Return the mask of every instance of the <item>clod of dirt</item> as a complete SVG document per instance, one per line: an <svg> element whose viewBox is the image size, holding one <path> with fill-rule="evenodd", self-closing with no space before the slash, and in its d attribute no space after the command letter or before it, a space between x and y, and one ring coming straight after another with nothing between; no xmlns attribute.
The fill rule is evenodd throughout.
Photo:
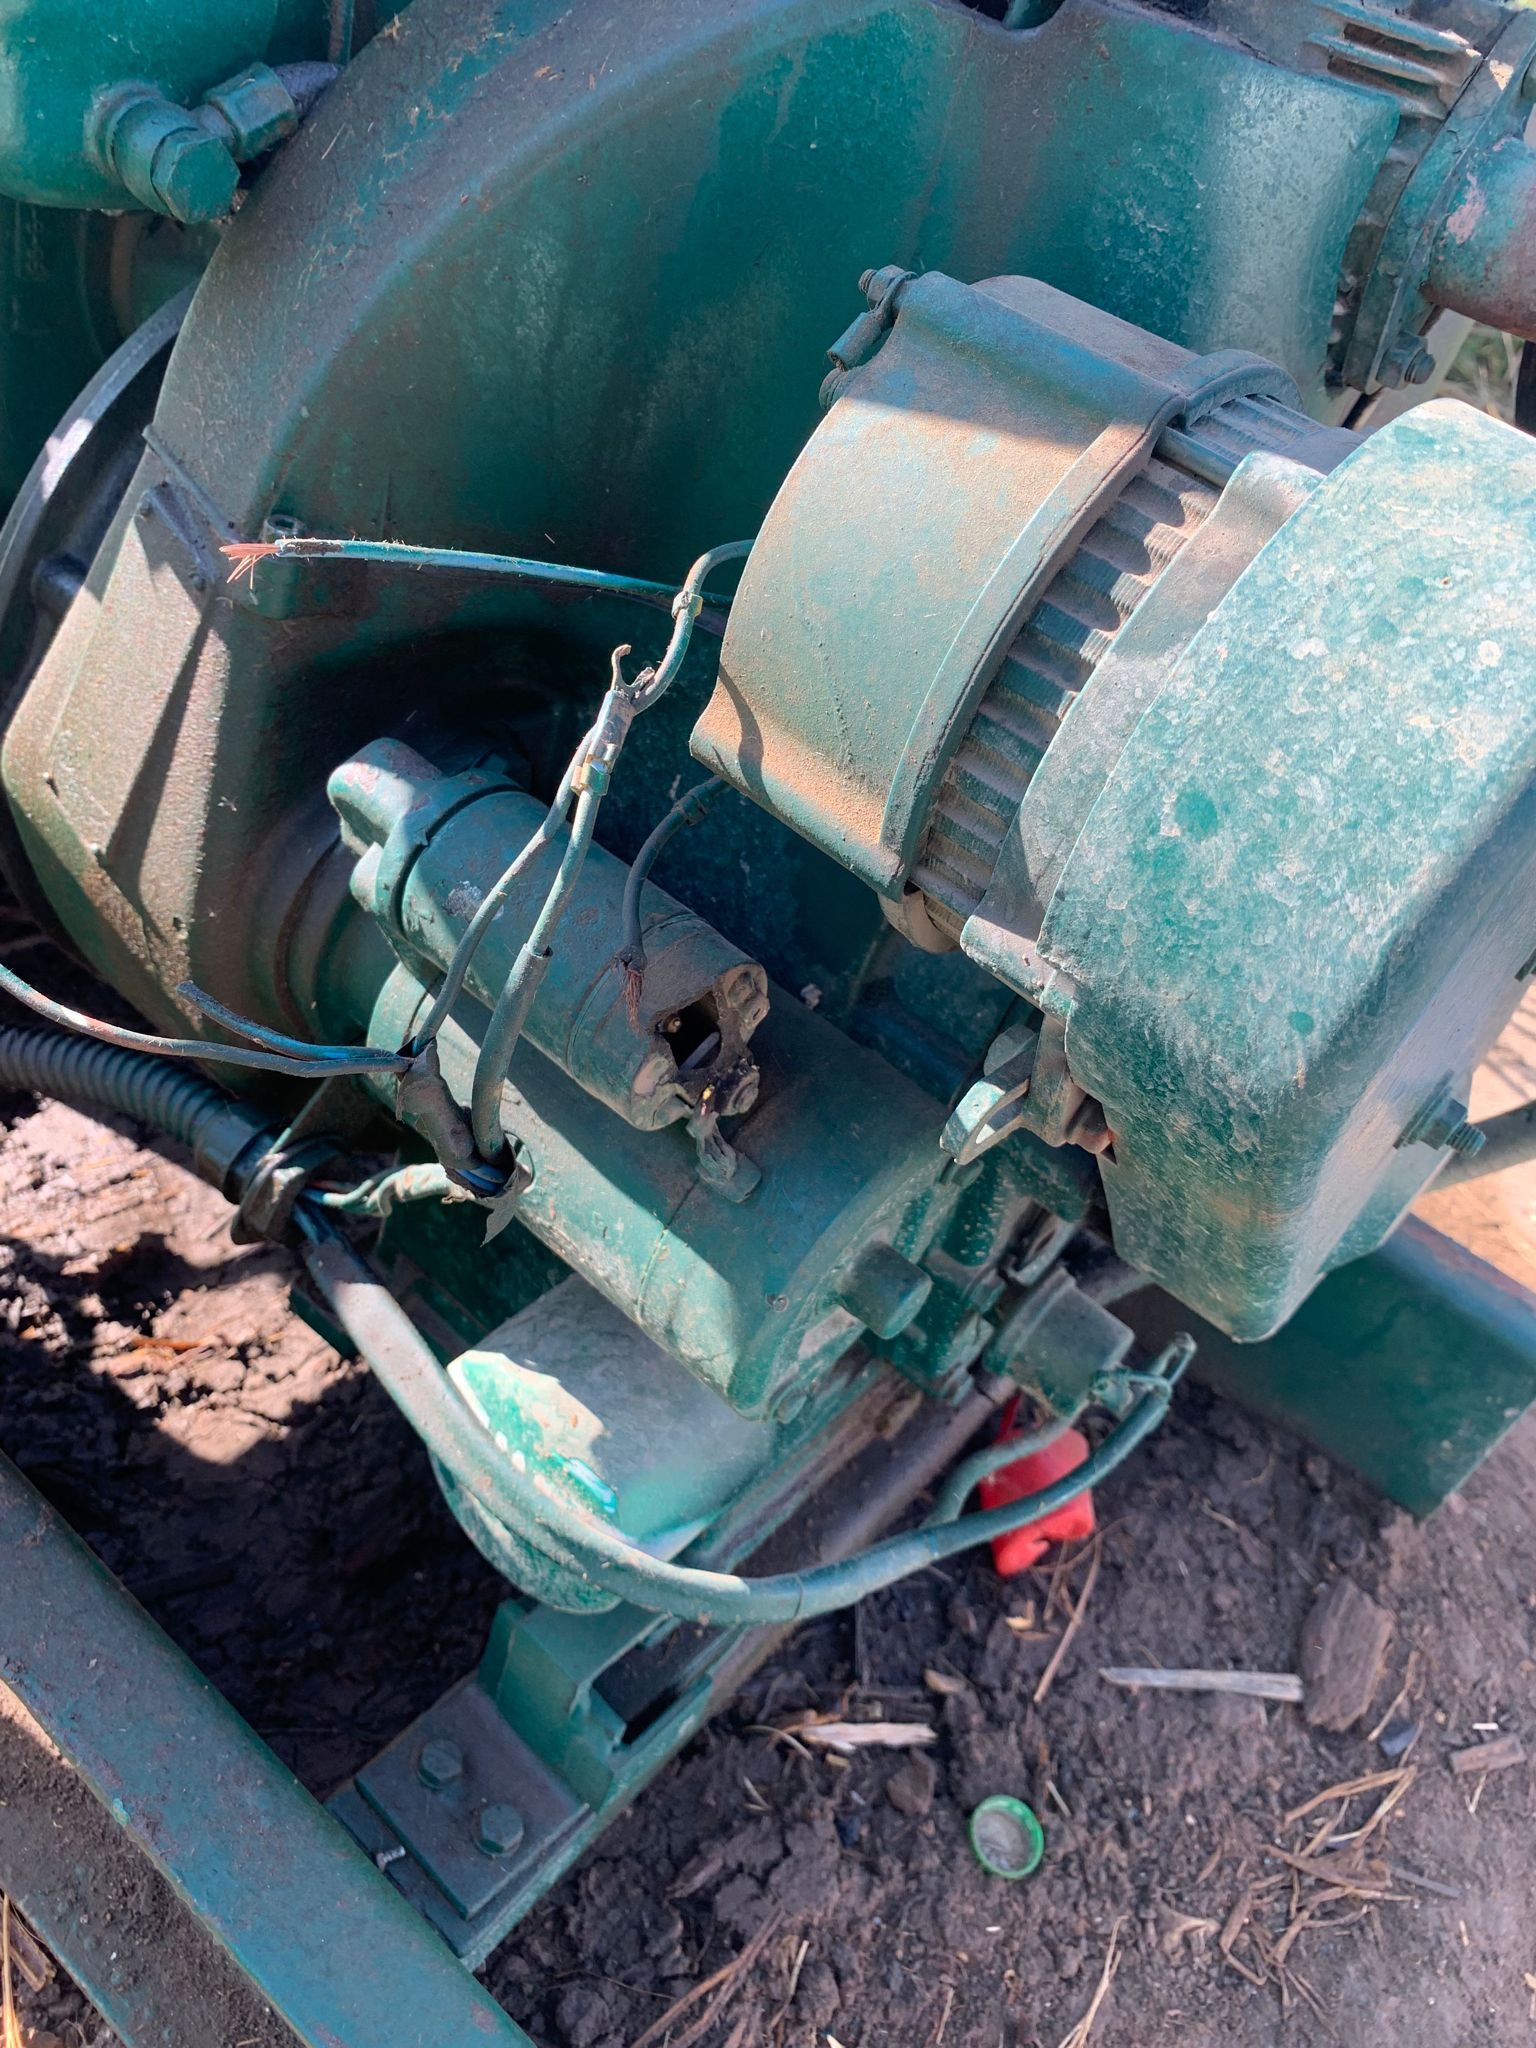
<svg viewBox="0 0 1536 2048"><path fill-rule="evenodd" d="M928 1756L919 1754L892 1774L885 1787L887 1800L898 1812L917 1818L925 1817L933 1806L937 1785L937 1768Z"/></svg>
<svg viewBox="0 0 1536 2048"><path fill-rule="evenodd" d="M571 2048L593 2048L612 2033L614 2014L602 1987L588 1984L573 1984L564 1990L557 2001L555 2019L562 2039Z"/></svg>
<svg viewBox="0 0 1536 2048"><path fill-rule="evenodd" d="M1310 1725L1342 1733L1365 1715L1376 1693L1393 1627L1393 1616L1347 1577L1338 1578L1317 1595L1303 1628L1301 1644L1302 1672L1306 1688L1304 1712Z"/></svg>

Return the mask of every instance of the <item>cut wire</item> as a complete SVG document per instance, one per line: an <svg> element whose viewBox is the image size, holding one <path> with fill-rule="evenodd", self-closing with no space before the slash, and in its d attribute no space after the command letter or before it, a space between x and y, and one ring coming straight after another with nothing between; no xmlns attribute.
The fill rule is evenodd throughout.
<svg viewBox="0 0 1536 2048"><path fill-rule="evenodd" d="M397 568L479 574L534 587L575 589L633 599L650 605L671 608L679 596L675 585L600 570L496 553L423 546L410 543L295 534L254 541L238 541L222 545L220 551L231 563L229 582L254 581L256 568L265 560L346 560ZM732 549L714 551L705 561L735 559ZM744 553L751 543L738 544Z"/></svg>
<svg viewBox="0 0 1536 2048"><path fill-rule="evenodd" d="M167 1057L256 1069L308 1079L324 1076L404 1071L411 1063L407 1055L366 1047L305 1047L302 1054L290 1050L227 1046L203 1040L174 1038L114 1025L50 998L0 963L0 989L43 1018L65 1029L108 1044ZM302 1041L281 1039L281 1034L269 1034L285 1046L302 1046Z"/></svg>

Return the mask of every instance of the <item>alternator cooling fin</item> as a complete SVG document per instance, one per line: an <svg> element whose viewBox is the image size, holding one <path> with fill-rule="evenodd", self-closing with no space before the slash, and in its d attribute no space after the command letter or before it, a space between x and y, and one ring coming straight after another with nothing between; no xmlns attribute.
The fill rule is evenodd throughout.
<svg viewBox="0 0 1536 2048"><path fill-rule="evenodd" d="M1241 398L1160 441L1146 468L1129 481L1046 588L1005 654L945 774L914 875L935 924L954 939L985 894L1002 846L1034 773L1070 707L1166 568L1205 523L1221 493L1201 472L1221 477L1255 449L1281 450L1312 429L1309 419L1272 400Z"/></svg>

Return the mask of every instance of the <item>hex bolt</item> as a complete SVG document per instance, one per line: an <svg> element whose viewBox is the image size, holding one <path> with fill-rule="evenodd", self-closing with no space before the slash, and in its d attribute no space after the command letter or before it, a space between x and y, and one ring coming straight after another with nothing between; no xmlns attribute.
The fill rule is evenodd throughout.
<svg viewBox="0 0 1536 2048"><path fill-rule="evenodd" d="M300 111L281 74L259 61L206 93L197 112L198 123L224 145L235 161L243 163L266 152L298 127Z"/></svg>
<svg viewBox="0 0 1536 2048"><path fill-rule="evenodd" d="M238 168L224 143L200 129L184 128L166 137L155 153L149 171L149 181L165 213L177 221L190 224L218 220L231 213L239 186Z"/></svg>
<svg viewBox="0 0 1536 2048"><path fill-rule="evenodd" d="M464 1755L459 1745L448 1738L431 1738L423 1745L418 1762L418 1776L423 1785L434 1791L444 1790L462 1776L464 1768Z"/></svg>
<svg viewBox="0 0 1536 2048"><path fill-rule="evenodd" d="M481 1812L478 1823L477 1843L482 1852L490 1856L510 1855L520 1844L524 1833L524 1822L519 1810L511 1804L502 1802L488 1805Z"/></svg>
<svg viewBox="0 0 1536 2048"><path fill-rule="evenodd" d="M135 90L105 106L100 119L96 149L139 204L188 224L223 218L231 211L239 185L239 169L225 144L205 129L190 112L150 91Z"/></svg>
<svg viewBox="0 0 1536 2048"><path fill-rule="evenodd" d="M1448 1093L1442 1093L1411 1122L1398 1141L1399 1146L1417 1142L1435 1149L1446 1148L1464 1156L1475 1156L1486 1143L1486 1133L1469 1119L1466 1104Z"/></svg>
<svg viewBox="0 0 1536 2048"><path fill-rule="evenodd" d="M1464 1156L1474 1156L1481 1151L1486 1141L1486 1134L1479 1126L1464 1117L1450 1129L1443 1142L1450 1149Z"/></svg>

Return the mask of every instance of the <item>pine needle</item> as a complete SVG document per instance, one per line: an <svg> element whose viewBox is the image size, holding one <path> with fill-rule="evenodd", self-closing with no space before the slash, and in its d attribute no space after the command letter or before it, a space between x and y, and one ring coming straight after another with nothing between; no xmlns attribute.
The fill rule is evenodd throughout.
<svg viewBox="0 0 1536 2048"><path fill-rule="evenodd" d="M1122 1920L1117 1918L1112 1928L1103 1968L1092 1998L1082 2017L1060 2043L1058 2048L1088 2048L1091 2033L1114 1978L1119 1963L1118 1942Z"/></svg>

